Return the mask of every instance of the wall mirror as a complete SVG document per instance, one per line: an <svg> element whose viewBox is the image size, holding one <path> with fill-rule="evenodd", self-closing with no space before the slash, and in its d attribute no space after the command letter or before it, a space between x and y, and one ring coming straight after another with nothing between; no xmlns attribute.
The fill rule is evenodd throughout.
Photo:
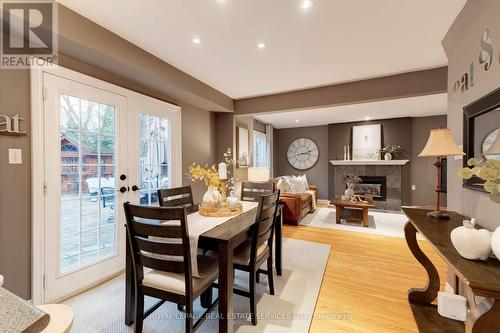
<svg viewBox="0 0 500 333"><path fill-rule="evenodd" d="M496 146L500 147L500 88L464 107L464 126L463 130L464 136L464 151L465 153L463 165L467 166L467 160L473 157L477 159L491 159L500 160L500 155L496 149L492 149ZM470 179L464 181L463 186L470 189L484 191L483 185L484 181L475 176Z"/></svg>

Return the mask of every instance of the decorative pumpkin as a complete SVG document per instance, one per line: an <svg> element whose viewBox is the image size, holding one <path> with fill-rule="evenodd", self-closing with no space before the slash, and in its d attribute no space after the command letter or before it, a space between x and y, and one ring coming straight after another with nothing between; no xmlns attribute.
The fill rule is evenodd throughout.
<svg viewBox="0 0 500 333"><path fill-rule="evenodd" d="M498 259L500 260L500 227L498 227L494 232L491 238L491 245L493 252L497 258Z"/></svg>
<svg viewBox="0 0 500 333"><path fill-rule="evenodd" d="M455 248L462 257L472 260L486 260L491 253L492 249L491 245L492 241L492 237L491 232L485 229L475 229L475 217L471 221L467 220L463 220L463 226L454 229L451 233L451 241ZM500 239L500 234L498 236Z"/></svg>

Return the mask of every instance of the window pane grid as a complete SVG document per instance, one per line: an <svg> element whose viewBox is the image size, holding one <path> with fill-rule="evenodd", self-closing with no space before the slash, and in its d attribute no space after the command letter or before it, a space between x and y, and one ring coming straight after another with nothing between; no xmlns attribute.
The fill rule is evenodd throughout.
<svg viewBox="0 0 500 333"><path fill-rule="evenodd" d="M139 118L140 133L139 144L140 148L139 155L141 186L140 199L140 203L150 205L157 203L157 196L156 191L160 188L169 187L170 144L169 143L169 122L167 118L155 116L145 113L140 113Z"/></svg>
<svg viewBox="0 0 500 333"><path fill-rule="evenodd" d="M61 216L61 248L60 271L64 272L99 260L116 252L115 235L108 235L115 232L115 183L114 179L116 167L115 160L116 153L115 120L115 107L71 96L61 95L60 99L61 111L61 175L62 179Z"/></svg>

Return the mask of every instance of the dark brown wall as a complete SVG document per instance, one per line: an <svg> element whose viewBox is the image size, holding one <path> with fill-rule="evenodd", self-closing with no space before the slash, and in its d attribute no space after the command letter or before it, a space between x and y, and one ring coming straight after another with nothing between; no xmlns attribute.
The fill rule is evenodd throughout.
<svg viewBox="0 0 500 333"><path fill-rule="evenodd" d="M447 124L447 116L436 116L432 117L412 118L412 124L411 159L411 184L416 186L416 190L411 190L411 204L414 205L426 206L435 204L435 200L434 191L436 186L435 177L436 171L433 165L435 159L429 158L421 158L417 156L425 146L431 130L442 127L445 128ZM441 195L443 207L446 206L446 195Z"/></svg>
<svg viewBox="0 0 500 333"><path fill-rule="evenodd" d="M297 175L306 174L310 185L317 185L319 188L319 198L324 199L328 199L328 125L320 126L283 129L275 129L274 144L276 171L275 176L290 175ZM305 171L298 171L289 165L286 154L289 144L296 139L302 137L306 137L314 141L318 146L320 155L317 164L310 169Z"/></svg>
<svg viewBox="0 0 500 333"><path fill-rule="evenodd" d="M389 119L369 121L334 124L329 124L329 160L343 159L343 146L350 143L352 125L377 124L382 124L382 145L391 144L396 144L400 145L404 148L405 152L397 157L403 159L409 158L411 151L411 118L398 118L394 119ZM411 203L410 183L411 162L402 167L402 205L408 205ZM333 166L329 165L329 172L330 177L329 186L329 191L331 197L334 193L333 188Z"/></svg>
<svg viewBox="0 0 500 333"><path fill-rule="evenodd" d="M25 298L29 298L30 292L31 260L30 262L31 240L30 213L31 200L30 181L30 140L29 136L19 137L0 136L0 272L5 278L5 287L15 293ZM11 115L17 114L26 119L26 124L29 129L30 103L30 79L28 70L0 70L0 114ZM15 148L22 149L23 165L8 165L8 148Z"/></svg>

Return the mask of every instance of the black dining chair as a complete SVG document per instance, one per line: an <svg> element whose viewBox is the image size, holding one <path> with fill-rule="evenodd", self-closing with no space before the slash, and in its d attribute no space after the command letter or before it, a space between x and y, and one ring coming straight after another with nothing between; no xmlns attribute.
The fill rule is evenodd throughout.
<svg viewBox="0 0 500 333"><path fill-rule="evenodd" d="M253 182L243 181L241 185L241 201L258 201L260 197L264 194L274 193L274 184L270 182Z"/></svg>
<svg viewBox="0 0 500 333"><path fill-rule="evenodd" d="M174 188L164 189L158 189L157 193L159 201L159 205L163 207L186 207L187 211L190 212L195 211L197 208L194 202L193 196L192 189L190 185L186 186Z"/></svg>
<svg viewBox="0 0 500 333"><path fill-rule="evenodd" d="M249 292L240 290L233 290L236 294L250 298L250 304L251 320L253 325L257 325L256 308L256 291L257 275L260 273L267 274L271 296L274 295L273 258L273 241L274 227L276 212L279 200L279 191L273 193L260 195L256 218L256 222L251 232L251 238L243 243L234 250L233 257L234 268L249 273ZM267 270L260 269L264 262L267 262Z"/></svg>
<svg viewBox="0 0 500 333"><path fill-rule="evenodd" d="M141 333L143 326L143 320L167 301L185 306L186 318L185 331L190 333L195 331L217 304L217 300L210 304L207 309L197 322L193 324L193 301L200 296L205 297L211 297L211 289L218 276L218 260L207 256L197 256L198 268L202 278L197 278L192 276L190 248L185 207L150 207L133 205L128 202L124 204L126 220L127 239L132 253L132 262L134 269L134 275L133 279L136 289L136 316L135 333ZM144 296L150 296L161 300L144 312ZM145 272L144 268L152 269ZM207 299L203 300L207 305Z"/></svg>

